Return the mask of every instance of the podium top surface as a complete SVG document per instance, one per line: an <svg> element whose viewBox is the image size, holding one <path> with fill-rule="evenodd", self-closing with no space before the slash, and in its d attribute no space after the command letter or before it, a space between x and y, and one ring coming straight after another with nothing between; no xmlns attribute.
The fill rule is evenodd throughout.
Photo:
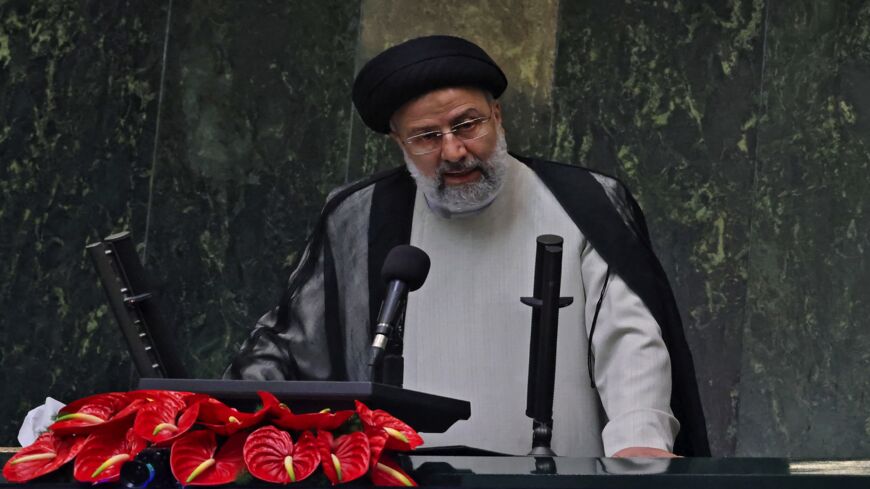
<svg viewBox="0 0 870 489"><path fill-rule="evenodd" d="M442 433L457 421L469 419L472 410L469 402L378 383L366 382L296 381L258 381L211 379L185 379L141 378L138 385L138 389L154 389L184 391L207 394L230 404L237 404L242 407L259 401L257 391L268 391L287 404L296 412L313 412L328 407L332 409L353 409L353 400L359 400L374 409L384 409L422 433Z"/></svg>
<svg viewBox="0 0 870 489"><path fill-rule="evenodd" d="M632 488L637 489L667 487L672 488L733 488L737 487L790 489L794 488L839 489L870 487L870 460L794 460L775 458L703 458L639 459L544 457L462 457L409 455L408 460L412 475L420 485L471 488Z"/></svg>

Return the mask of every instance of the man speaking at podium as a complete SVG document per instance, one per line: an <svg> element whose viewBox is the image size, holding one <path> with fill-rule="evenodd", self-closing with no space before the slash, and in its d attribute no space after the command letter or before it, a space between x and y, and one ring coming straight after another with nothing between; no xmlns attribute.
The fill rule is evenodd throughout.
<svg viewBox="0 0 870 489"><path fill-rule="evenodd" d="M472 417L440 435L426 435L427 445L465 445L522 455L531 448L531 421L525 415L531 312L519 299L532 293L537 235L555 234L563 237L562 295L575 298L571 306L561 309L553 415L553 449L561 456L633 456L710 455L692 362L668 280L653 253L641 211L625 187L615 179L577 167L508 154L499 98L508 84L502 70L479 46L457 37L435 36L410 40L385 51L364 65L354 81L353 102L366 126L393 139L404 153L405 165L333 191L279 306L261 318L226 373L226 377L260 380L369 380L368 358L376 316L385 291L379 274L386 255L395 245L411 243L430 254L432 268L424 287L409 296L404 330L405 388L471 401Z"/></svg>

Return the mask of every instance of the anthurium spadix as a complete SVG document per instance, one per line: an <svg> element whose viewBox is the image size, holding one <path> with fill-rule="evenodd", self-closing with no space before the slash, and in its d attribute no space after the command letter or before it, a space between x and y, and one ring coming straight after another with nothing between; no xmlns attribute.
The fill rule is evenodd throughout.
<svg viewBox="0 0 870 489"><path fill-rule="evenodd" d="M131 426L117 425L111 428L99 430L90 435L75 460L73 477L80 482L106 482L118 480L123 463L134 458L141 451L147 447L147 441L136 435Z"/></svg>
<svg viewBox="0 0 870 489"><path fill-rule="evenodd" d="M317 440L323 471L333 485L354 480L362 476L369 470L370 452L368 437L362 432L355 432L335 438L330 432L320 431L317 436Z"/></svg>
<svg viewBox="0 0 870 489"><path fill-rule="evenodd" d="M274 396L263 392L259 392L263 407L255 412L251 413L241 411L212 398L202 402L198 419L199 424L220 435L228 436L238 431L253 427L261 423L270 411L273 402L277 402Z"/></svg>
<svg viewBox="0 0 870 489"><path fill-rule="evenodd" d="M2 471L3 477L9 482L17 483L31 480L56 470L77 456L85 441L87 436L76 436L72 435L62 436L51 431L47 431L38 437L32 444L25 447L8 460Z"/></svg>
<svg viewBox="0 0 870 489"><path fill-rule="evenodd" d="M289 406L278 401L271 393L265 392L260 392L261 397L263 397L265 403L266 398L271 397L269 414L270 422L275 425L289 430L298 431L332 431L337 429L355 413L351 410L345 410L333 412L329 409L324 409L318 412L308 413L294 413Z"/></svg>
<svg viewBox="0 0 870 489"><path fill-rule="evenodd" d="M303 480L312 474L318 467L320 463L320 454L314 436L309 432L303 432L294 444L289 433L272 426L265 426L256 430L249 435L244 446L244 457L246 466L251 474L258 479L273 483L286 484Z"/></svg>
<svg viewBox="0 0 870 489"><path fill-rule="evenodd" d="M155 444L166 445L173 440L178 438L192 428L199 414L200 405L204 398L193 396L185 398L174 396L156 396L138 411L134 424L134 429L137 435Z"/></svg>
<svg viewBox="0 0 870 489"><path fill-rule="evenodd" d="M423 444L423 439L415 430L405 423L383 410L372 410L357 400L355 403L357 413L365 428L365 431L371 436L376 433L385 432L388 436L386 443L386 449L405 451L414 449L418 446Z"/></svg>
<svg viewBox="0 0 870 489"><path fill-rule="evenodd" d="M369 472L370 480L377 486L389 486L406 487L417 486L417 484L399 465L395 460L385 455L380 457L377 463L373 464Z"/></svg>
<svg viewBox="0 0 870 489"><path fill-rule="evenodd" d="M87 434L98 428L102 429L113 423L124 423L128 416L132 416L145 402L137 399L131 399L127 393L111 392L91 396L75 401L61 409L54 423L49 426L50 430L60 435Z"/></svg>
<svg viewBox="0 0 870 489"><path fill-rule="evenodd" d="M207 430L190 431L178 439L173 443L170 453L170 467L175 478L183 485L218 485L233 482L244 468L243 451L244 442L248 435L246 431L238 432L227 439L219 449L214 432Z"/></svg>

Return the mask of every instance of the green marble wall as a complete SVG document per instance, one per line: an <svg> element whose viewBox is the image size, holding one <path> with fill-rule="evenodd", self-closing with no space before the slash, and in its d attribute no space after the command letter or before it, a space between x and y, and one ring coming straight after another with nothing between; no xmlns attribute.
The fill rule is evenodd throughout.
<svg viewBox="0 0 870 489"><path fill-rule="evenodd" d="M173 13L156 176L147 253L149 267L160 280L165 313L180 327L178 339L193 374L203 377L218 376L260 315L276 305L293 263L315 221L328 190L344 182L351 106L349 98L357 33L359 5L342 0L309 2L176 1Z"/></svg>
<svg viewBox="0 0 870 489"><path fill-rule="evenodd" d="M111 232L129 228L141 233L144 223L150 149L153 144L164 12L162 2L100 2L67 2L26 0L0 2L0 265L0 445L11 445L25 412L49 395L66 400L99 390L126 388L130 376L129 363L116 327L110 328L107 306L84 250L85 243Z"/></svg>
<svg viewBox="0 0 870 489"><path fill-rule="evenodd" d="M743 338L738 453L853 457L870 455L870 339L870 272L867 251L870 228L870 172L870 1L821 2L805 1L769 1L767 45L763 83L765 97L758 132L758 161L752 210L748 275L748 312Z"/></svg>
<svg viewBox="0 0 870 489"><path fill-rule="evenodd" d="M561 161L572 162L618 176L628 184L645 211L656 249L674 287L694 357L714 453L733 453L738 430L737 413L742 335L745 316L747 263L754 169L764 7L762 1L712 2L681 1L661 2L601 1L562 2L554 95L555 114L548 156Z"/></svg>
<svg viewBox="0 0 870 489"><path fill-rule="evenodd" d="M511 82L503 100L509 143L514 150L589 166L618 176L629 184L646 212L655 246L674 285L694 354L715 455L867 456L870 451L870 354L868 261L864 255L870 223L865 215L870 132L870 0L729 0L447 1L434 5L395 1L185 1L11 0L0 3L0 383L0 445L11 445L24 412L48 395L67 400L98 391L128 387L132 369L83 247L87 242L121 229L131 229L158 285L165 316L174 326L189 369L198 376L217 376L258 316L273 305L329 188L402 160L388 139L368 133L352 110L349 94L354 71L382 48L413 36L447 32L475 39L502 64ZM167 26L169 32L166 63L162 59Z"/></svg>
<svg viewBox="0 0 870 489"><path fill-rule="evenodd" d="M165 316L176 328L181 351L191 372L202 377L218 376L258 316L272 307L328 190L344 181L351 105L347 95L353 74L359 5L344 1L296 2L258 1L130 2L25 0L0 3L0 337L0 446L12 445L24 414L48 395L67 401L98 391L128 388L133 377L126 351L84 248L85 244L122 229L131 229L157 283ZM159 137L155 140L163 49L170 4L171 19ZM149 201L150 178L153 174L153 200Z"/></svg>
<svg viewBox="0 0 870 489"><path fill-rule="evenodd" d="M867 183L870 100L870 2L746 0L739 1L561 2L552 157L577 162L620 176L633 188L647 214L656 247L674 285L693 351L714 454L820 457L866 456L870 451L870 411L867 407L870 333L866 325L868 282L864 249L867 239L864 189Z"/></svg>

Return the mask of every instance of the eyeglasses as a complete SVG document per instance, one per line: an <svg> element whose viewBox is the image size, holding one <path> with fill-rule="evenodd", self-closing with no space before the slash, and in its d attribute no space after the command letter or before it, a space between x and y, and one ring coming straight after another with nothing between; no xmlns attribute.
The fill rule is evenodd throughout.
<svg viewBox="0 0 870 489"><path fill-rule="evenodd" d="M446 134L452 134L464 141L472 141L486 136L489 132L489 128L487 122L491 119L491 115L466 120L452 126L449 131L444 132L438 131L432 131L419 134L404 139L404 144L409 148L409 152L414 155L425 155L436 151L440 149L442 145L443 139Z"/></svg>

